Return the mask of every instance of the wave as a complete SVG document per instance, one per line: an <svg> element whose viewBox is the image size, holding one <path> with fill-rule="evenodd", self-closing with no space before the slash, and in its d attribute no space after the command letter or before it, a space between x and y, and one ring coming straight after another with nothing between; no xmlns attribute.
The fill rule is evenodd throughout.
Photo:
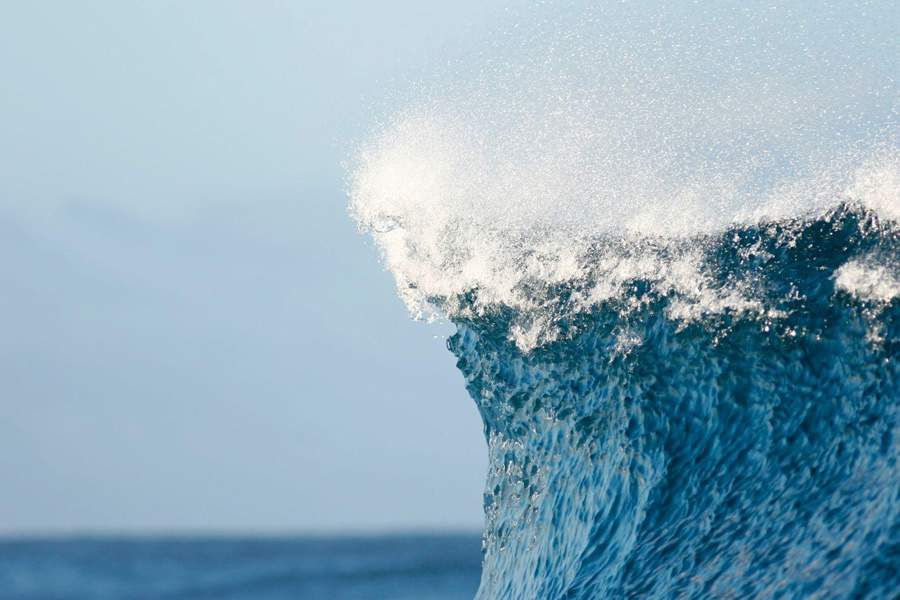
<svg viewBox="0 0 900 600"><path fill-rule="evenodd" d="M350 180L351 213L375 241L413 315L451 320L458 330L448 341L483 419L490 460L485 496L484 570L478 598L890 597L900 585L900 155L897 120L896 45L877 26L897 8L868 4L852 15L825 3L817 16L798 6L765 11L715 7L712 29L675 6L648 13L632 6L596 8L561 24L538 18L539 27L506 41L500 57L462 83L439 87L383 123L357 154Z"/></svg>
<svg viewBox="0 0 900 600"><path fill-rule="evenodd" d="M567 337L524 353L508 336L513 311L457 320L458 331L448 342L483 417L491 460L486 491L485 566L480 598L860 597L887 598L900 586L900 352L900 241L895 230L881 230L872 214L843 207L825 217L807 223L784 241L782 226L736 228L721 236L730 243L711 247L705 260L718 264L719 282L750 280L760 281L777 305L751 317L733 310L685 323L669 315L681 301L677 294L654 292L652 279L632 279L628 293L577 316Z"/></svg>

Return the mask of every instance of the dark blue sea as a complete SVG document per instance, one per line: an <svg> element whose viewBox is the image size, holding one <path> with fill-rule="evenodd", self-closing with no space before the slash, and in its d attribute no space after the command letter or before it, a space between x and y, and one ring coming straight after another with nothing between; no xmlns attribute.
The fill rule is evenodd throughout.
<svg viewBox="0 0 900 600"><path fill-rule="evenodd" d="M93 537L62 539L0 540L0 599L189 599L201 598L244 599L451 600L472 598L479 583L481 558L480 538L474 534L460 535L420 535L323 538L266 537Z"/></svg>

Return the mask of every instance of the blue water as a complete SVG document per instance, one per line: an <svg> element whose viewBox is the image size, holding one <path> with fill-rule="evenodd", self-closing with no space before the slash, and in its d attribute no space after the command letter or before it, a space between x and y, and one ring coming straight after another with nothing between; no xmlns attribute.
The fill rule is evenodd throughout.
<svg viewBox="0 0 900 600"><path fill-rule="evenodd" d="M357 537L353 538L244 538L222 537L194 538L88 538L0 541L0 599L186 599L203 598L252 599L453 600L472 598L477 587L481 562L480 541L477 535Z"/></svg>
<svg viewBox="0 0 900 600"><path fill-rule="evenodd" d="M862 209L843 207L812 221L734 228L703 242L705 271L723 285L753 280L756 298L773 309L767 316L727 311L685 323L666 313L678 295L636 278L625 295L611 299L586 313L572 313L560 322L567 337L525 352L508 335L517 311L505 307L456 321L459 331L448 341L483 418L491 461L485 495L485 558L480 599L715 598L898 598L900 592L900 299L896 295L877 302L838 289L841 266L861 257L884 266L881 275L900 271L900 234ZM563 307L585 281L554 288L544 309L567 316ZM461 302L474 302L475 291Z"/></svg>

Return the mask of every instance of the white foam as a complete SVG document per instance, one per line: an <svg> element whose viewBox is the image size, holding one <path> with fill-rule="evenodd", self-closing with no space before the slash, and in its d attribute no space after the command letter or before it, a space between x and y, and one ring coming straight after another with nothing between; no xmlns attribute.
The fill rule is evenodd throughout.
<svg viewBox="0 0 900 600"><path fill-rule="evenodd" d="M857 169L854 173L849 187L845 193L848 198L858 202L877 213L882 219L900 222L900 153L895 146L891 149L885 149L877 153Z"/></svg>
<svg viewBox="0 0 900 600"><path fill-rule="evenodd" d="M479 313L501 304L531 315L514 325L512 336L526 350L554 338L557 317L540 290L567 283L584 284L566 310L579 310L619 297L632 280L644 279L679 296L669 309L673 318L686 319L727 310L767 310L738 286L724 290L712 284L699 265L701 237L740 224L817 215L845 200L861 203L888 221L900 217L900 166L896 142L896 109L882 97L898 91L896 82L885 82L873 57L819 66L815 56L779 55L770 67L758 56L785 31L754 29L762 38L732 40L718 32L708 41L688 36L689 51L671 50L684 30L672 29L666 43L643 44L617 30L638 31L654 18L630 13L603 21L604 34L593 40L582 30L568 37L557 32L530 38L523 55L504 55L504 61L488 61L469 82L441 85L382 125L356 156L350 180L351 213L374 236L401 295L414 315L433 314L434 299L446 300L475 290L475 301L459 307L437 302L443 314ZM606 251L597 253L597 238L615 241Z"/></svg>
<svg viewBox="0 0 900 600"><path fill-rule="evenodd" d="M852 260L840 267L835 276L836 287L860 299L882 304L890 303L894 298L900 298L900 278L887 267L871 260Z"/></svg>

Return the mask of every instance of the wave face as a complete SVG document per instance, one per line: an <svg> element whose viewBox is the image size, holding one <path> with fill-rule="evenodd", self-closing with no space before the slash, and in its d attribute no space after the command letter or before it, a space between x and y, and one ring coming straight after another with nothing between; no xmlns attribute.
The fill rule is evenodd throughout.
<svg viewBox="0 0 900 600"><path fill-rule="evenodd" d="M853 257L877 255L900 276L900 245L896 234L871 229L871 215L844 210L806 224L785 244L781 227L733 229L723 234L706 254L722 281L762 279L779 317L762 319L723 315L688 324L666 317L677 296L652 292L652 281L634 279L628 293L575 318L576 335L524 353L508 336L512 312L456 321L459 330L448 342L483 417L491 460L485 498L485 564L479 598L528 598L891 597L900 587L900 307L895 278L888 300L861 272L847 276L847 265L865 270ZM846 289L850 281L860 284L862 299Z"/></svg>
<svg viewBox="0 0 900 600"><path fill-rule="evenodd" d="M380 125L356 157L350 180L351 213L374 238L413 315L450 319L458 328L448 343L482 416L491 460L485 495L484 569L478 598L889 598L900 588L900 168L896 23L900 15L896 3L787 3L760 9L722 2L702 9L634 3L540 14L493 39L474 70L456 73Z"/></svg>

